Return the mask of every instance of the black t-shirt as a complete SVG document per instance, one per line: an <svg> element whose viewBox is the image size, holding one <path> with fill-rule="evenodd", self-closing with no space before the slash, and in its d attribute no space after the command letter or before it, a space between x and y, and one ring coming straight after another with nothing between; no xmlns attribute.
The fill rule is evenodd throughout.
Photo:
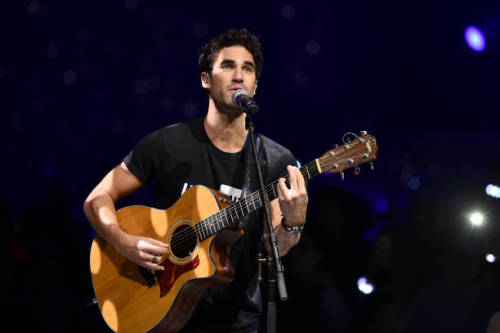
<svg viewBox="0 0 500 333"><path fill-rule="evenodd" d="M245 142L243 150L237 153L227 153L220 150L211 142L206 133L202 117L186 122L162 128L144 137L124 159L128 169L144 183L155 181L155 208L167 209L174 204L189 186L202 185L218 190L236 199L241 197L247 158L247 147L249 143ZM244 229L245 233L231 246L230 259L235 271L235 278L231 283L209 287L201 299L186 329L193 326L201 328L209 332L243 332L257 328L259 317L262 311L262 302L257 279L257 257L259 237L262 223L262 213L258 211L250 215L249 220ZM260 134L258 147L262 162L265 185L277 179L286 172L286 166L297 164L292 154L285 148ZM257 188L256 176L252 174L250 184L245 185L253 190Z"/></svg>

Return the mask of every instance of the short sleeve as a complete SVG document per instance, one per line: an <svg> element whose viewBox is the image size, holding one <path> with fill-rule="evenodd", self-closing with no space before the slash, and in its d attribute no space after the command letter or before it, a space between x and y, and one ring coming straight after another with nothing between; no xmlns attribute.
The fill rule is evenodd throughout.
<svg viewBox="0 0 500 333"><path fill-rule="evenodd" d="M158 154L161 148L160 145L158 132L153 132L140 140L130 152L123 160L123 161L131 172L140 180L144 183L147 183L154 178L159 167Z"/></svg>

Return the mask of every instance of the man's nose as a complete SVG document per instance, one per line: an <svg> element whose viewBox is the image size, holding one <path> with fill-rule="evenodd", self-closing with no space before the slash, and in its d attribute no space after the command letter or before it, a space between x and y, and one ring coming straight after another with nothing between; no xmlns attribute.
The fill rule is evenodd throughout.
<svg viewBox="0 0 500 333"><path fill-rule="evenodd" d="M243 73L241 69L239 68L235 68L235 71L234 69L232 80L238 82L242 82L243 80Z"/></svg>

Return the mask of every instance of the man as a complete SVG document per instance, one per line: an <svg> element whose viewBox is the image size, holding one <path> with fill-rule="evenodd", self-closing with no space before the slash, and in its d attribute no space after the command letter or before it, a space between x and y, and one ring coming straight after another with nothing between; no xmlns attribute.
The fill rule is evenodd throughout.
<svg viewBox="0 0 500 333"><path fill-rule="evenodd" d="M201 86L207 90L209 103L206 117L163 128L150 134L139 142L122 163L109 172L90 194L84 204L85 214L99 235L105 239L127 258L139 265L152 270L164 270L157 259L169 251L167 244L154 239L129 234L122 230L116 217L115 204L117 200L135 191L150 180L156 182L155 207L165 209L171 206L189 186L198 184L217 189L233 197L241 197L242 187L251 185L257 191L257 184L247 184L244 178L247 152L250 148L245 127L245 114L232 101L232 96L236 90L243 89L253 96L262 68L262 56L259 40L246 29L238 30L229 30L213 39L202 49L199 60ZM263 218L261 213L252 215L245 227L243 236L235 242L231 248L230 258L236 274L233 282L208 288L183 332L255 332L258 328L258 319L263 307L257 280L257 251ZM295 160L289 151L264 136L260 136L260 150L265 159L265 178L266 184L279 178L286 169L290 180L290 189L282 177L278 184L278 198L269 203L274 232L277 236L279 253L284 256L298 241L301 234L293 233L289 227L302 227L305 221L308 197L304 180L299 169L293 165Z"/></svg>

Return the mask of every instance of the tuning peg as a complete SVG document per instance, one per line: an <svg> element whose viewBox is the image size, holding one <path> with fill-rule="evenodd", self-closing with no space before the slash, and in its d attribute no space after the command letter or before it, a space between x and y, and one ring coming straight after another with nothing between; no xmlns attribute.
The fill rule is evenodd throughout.
<svg viewBox="0 0 500 333"><path fill-rule="evenodd" d="M340 172L341 180L344 180L344 172L342 171Z"/></svg>
<svg viewBox="0 0 500 333"><path fill-rule="evenodd" d="M360 131L360 135L362 136L367 135L367 131Z"/></svg>
<svg viewBox="0 0 500 333"><path fill-rule="evenodd" d="M356 176L360 174L360 168L358 165L354 170L354 175L356 175Z"/></svg>
<svg viewBox="0 0 500 333"><path fill-rule="evenodd" d="M370 162L370 169L373 170L375 169L373 162Z"/></svg>

